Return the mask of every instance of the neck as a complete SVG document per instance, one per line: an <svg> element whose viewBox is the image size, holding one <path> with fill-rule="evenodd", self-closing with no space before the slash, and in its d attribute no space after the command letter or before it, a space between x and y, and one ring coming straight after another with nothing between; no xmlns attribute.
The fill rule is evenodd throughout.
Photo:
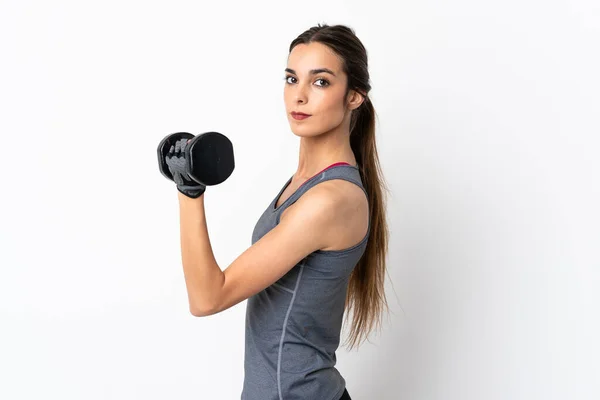
<svg viewBox="0 0 600 400"><path fill-rule="evenodd" d="M350 145L348 128L344 130L341 126L333 130L314 137L302 137L300 143L299 161L297 170L294 176L294 180L301 181L307 180L334 163L341 162L346 162L351 165L356 166L356 160Z"/></svg>

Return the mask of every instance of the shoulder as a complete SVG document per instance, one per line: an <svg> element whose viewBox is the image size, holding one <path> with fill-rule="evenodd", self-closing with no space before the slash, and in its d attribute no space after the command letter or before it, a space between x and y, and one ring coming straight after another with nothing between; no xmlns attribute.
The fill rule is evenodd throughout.
<svg viewBox="0 0 600 400"><path fill-rule="evenodd" d="M340 206L345 206L354 207L358 204L362 203L366 204L366 197L365 193L361 187L354 183L343 179L332 179L314 187L316 188L322 186L323 191L328 193L327 194L331 197L334 202Z"/></svg>
<svg viewBox="0 0 600 400"><path fill-rule="evenodd" d="M352 221L368 215L368 205L366 196L362 188L351 182L340 179L333 179L318 184L311 188L305 193L291 206L285 210L286 216L281 218L282 222L286 220L298 226L304 226L311 225L310 231L317 233L325 240L329 235L338 233L340 227L348 228ZM323 247L329 246L327 240Z"/></svg>
<svg viewBox="0 0 600 400"><path fill-rule="evenodd" d="M319 184L311 188L307 191L297 200L285 210L280 219L280 223L301 225L308 229L311 224L311 230L319 231L326 225L334 220L343 201L338 189L334 187L328 181Z"/></svg>
<svg viewBox="0 0 600 400"><path fill-rule="evenodd" d="M344 217L349 213L355 213L360 207L368 205L365 193L362 188L352 182L341 179L332 179L316 185L305 193L300 199L306 196L306 203L312 202L317 202L322 203L329 213L334 213L334 215Z"/></svg>

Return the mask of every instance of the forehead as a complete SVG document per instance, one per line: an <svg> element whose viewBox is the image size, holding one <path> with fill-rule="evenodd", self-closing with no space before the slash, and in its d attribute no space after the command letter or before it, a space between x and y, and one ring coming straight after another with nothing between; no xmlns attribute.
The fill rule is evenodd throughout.
<svg viewBox="0 0 600 400"><path fill-rule="evenodd" d="M300 44L294 47L288 57L287 67L293 69L299 74L307 73L310 69L321 68L327 68L333 71L337 76L341 76L341 68L342 64L340 59L328 46L315 42L308 44Z"/></svg>

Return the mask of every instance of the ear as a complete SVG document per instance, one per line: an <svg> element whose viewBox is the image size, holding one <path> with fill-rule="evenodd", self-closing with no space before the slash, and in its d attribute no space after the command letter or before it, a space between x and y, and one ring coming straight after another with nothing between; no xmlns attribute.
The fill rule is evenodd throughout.
<svg viewBox="0 0 600 400"><path fill-rule="evenodd" d="M355 90L350 90L349 94L348 95L348 101L347 105L349 110L354 110L358 108L363 102L365 98L362 94Z"/></svg>

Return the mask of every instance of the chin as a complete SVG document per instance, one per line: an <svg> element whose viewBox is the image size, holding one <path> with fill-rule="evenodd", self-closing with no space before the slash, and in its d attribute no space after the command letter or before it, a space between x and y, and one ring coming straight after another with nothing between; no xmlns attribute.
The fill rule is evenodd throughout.
<svg viewBox="0 0 600 400"><path fill-rule="evenodd" d="M297 127L291 127L291 130L294 134L295 135L299 137L303 137L307 138L314 137L319 135L323 132L321 131L314 131L314 129L305 129Z"/></svg>

